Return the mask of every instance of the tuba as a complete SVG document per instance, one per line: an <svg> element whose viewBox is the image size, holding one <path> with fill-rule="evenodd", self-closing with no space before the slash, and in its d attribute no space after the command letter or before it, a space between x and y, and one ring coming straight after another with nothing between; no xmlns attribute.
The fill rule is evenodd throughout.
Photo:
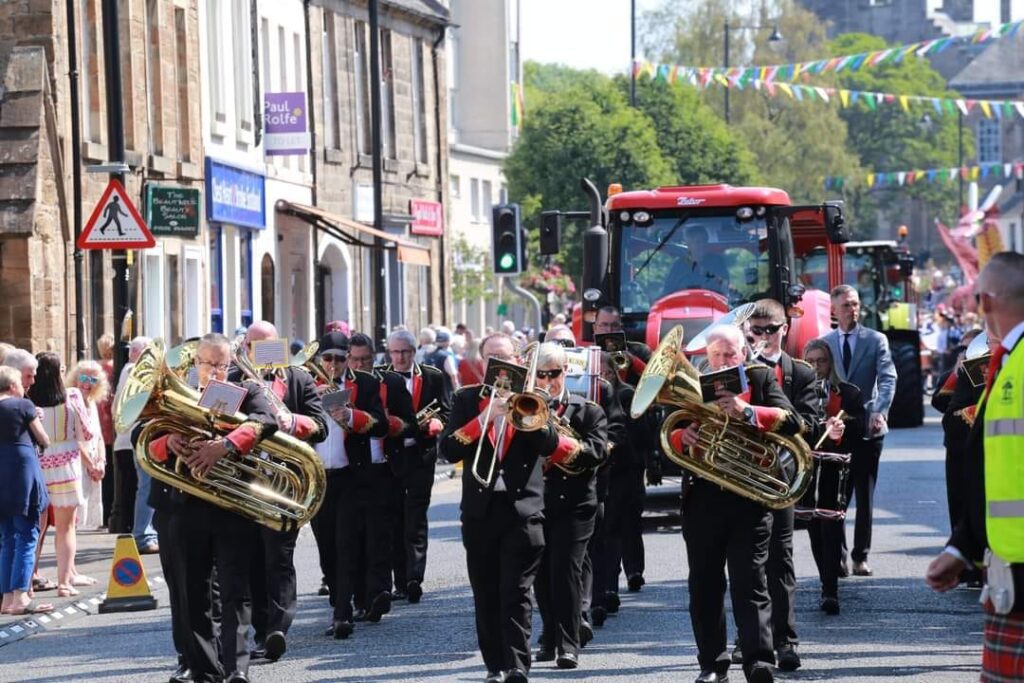
<svg viewBox="0 0 1024 683"><path fill-rule="evenodd" d="M810 449L802 438L762 432L749 424L735 420L716 406L702 403L699 374L680 351L683 335L683 326L676 326L666 336L652 356L636 389L631 414L635 420L655 402L678 408L666 418L660 429L660 445L667 457L679 466L736 494L755 501L771 509L782 509L799 501L810 482L813 462ZM671 432L684 422L699 422L699 448L703 456L698 458L685 451L676 451L670 441ZM788 460L795 464L796 472L791 481L783 472Z"/></svg>
<svg viewBox="0 0 1024 683"><path fill-rule="evenodd" d="M216 414L198 405L199 393L181 378L194 360L199 343L192 341L165 352L161 341L154 341L142 352L115 401L113 412L118 431L126 431L135 421L145 421L135 447L135 455L142 468L152 477L198 498L275 530L283 531L294 530L309 521L319 508L325 492L326 475L319 457L308 445L280 431L258 443L258 451L233 459L224 458L217 462L204 478L196 479L182 461L176 459L173 466L150 458L150 444L155 437L174 432L194 441L212 439L225 435L245 422L248 418L242 413L231 415Z"/></svg>

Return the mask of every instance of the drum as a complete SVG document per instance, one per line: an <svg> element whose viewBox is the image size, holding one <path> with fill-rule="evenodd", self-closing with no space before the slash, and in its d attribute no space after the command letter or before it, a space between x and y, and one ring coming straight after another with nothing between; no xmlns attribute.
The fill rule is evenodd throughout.
<svg viewBox="0 0 1024 683"><path fill-rule="evenodd" d="M805 493L795 506L795 518L804 526L812 519L841 521L845 520L847 504L846 486L849 474L850 454L813 451L813 470L810 484Z"/></svg>

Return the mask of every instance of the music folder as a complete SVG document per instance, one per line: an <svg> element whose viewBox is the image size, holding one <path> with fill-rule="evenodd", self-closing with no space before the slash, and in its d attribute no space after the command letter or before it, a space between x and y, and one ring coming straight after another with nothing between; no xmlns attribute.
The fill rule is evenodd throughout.
<svg viewBox="0 0 1024 683"><path fill-rule="evenodd" d="M702 400L706 403L712 402L719 397L717 392L721 389L736 394L741 394L748 390L748 381L744 366L739 365L700 375L700 384L702 396Z"/></svg>
<svg viewBox="0 0 1024 683"><path fill-rule="evenodd" d="M339 389L341 390L327 392L321 395L321 403L324 410L329 414L332 410L345 408L350 403L350 391L347 389Z"/></svg>
<svg viewBox="0 0 1024 683"><path fill-rule="evenodd" d="M486 387L497 388L509 393L522 393L526 387L528 370L526 367L491 357L487 362L483 383Z"/></svg>
<svg viewBox="0 0 1024 683"><path fill-rule="evenodd" d="M232 415L239 411L247 393L246 389L231 383L215 380L211 380L207 385L200 398L198 405L209 410L214 414L223 415Z"/></svg>
<svg viewBox="0 0 1024 683"><path fill-rule="evenodd" d="M607 333L594 334L594 344L600 348L604 352L608 353L623 352L628 350L625 332L611 332Z"/></svg>

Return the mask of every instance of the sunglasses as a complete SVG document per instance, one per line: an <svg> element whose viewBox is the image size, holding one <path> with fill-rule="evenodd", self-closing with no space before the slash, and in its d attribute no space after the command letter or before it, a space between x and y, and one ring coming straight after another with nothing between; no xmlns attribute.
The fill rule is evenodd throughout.
<svg viewBox="0 0 1024 683"><path fill-rule="evenodd" d="M339 362L337 363L345 362L348 358L347 354L341 353L325 353L321 355L322 360L326 362Z"/></svg>
<svg viewBox="0 0 1024 683"><path fill-rule="evenodd" d="M563 374L563 369L559 368L558 369L544 370L536 370L536 377L539 379L554 379L559 377Z"/></svg>
<svg viewBox="0 0 1024 683"><path fill-rule="evenodd" d="M782 328L784 324L771 324L766 326L752 325L749 327L751 333L757 336L774 334Z"/></svg>
<svg viewBox="0 0 1024 683"><path fill-rule="evenodd" d="M78 378L80 382L92 384L98 384L100 380L96 377L91 376L84 374L80 374Z"/></svg>
<svg viewBox="0 0 1024 683"><path fill-rule="evenodd" d="M575 348L575 341L568 339L560 339L556 340L551 340L552 342L561 346L565 348Z"/></svg>

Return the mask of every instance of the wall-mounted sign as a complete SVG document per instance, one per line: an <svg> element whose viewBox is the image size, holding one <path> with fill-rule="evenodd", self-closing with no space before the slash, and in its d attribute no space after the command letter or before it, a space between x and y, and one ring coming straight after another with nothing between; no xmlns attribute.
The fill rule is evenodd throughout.
<svg viewBox="0 0 1024 683"><path fill-rule="evenodd" d="M310 136L307 125L307 102L306 93L300 92L268 93L264 97L264 152L266 156L279 155L305 155L310 147Z"/></svg>
<svg viewBox="0 0 1024 683"><path fill-rule="evenodd" d="M235 167L207 157L206 162L207 204L207 217L209 221L233 224L261 229L266 227L265 210L265 178L259 173Z"/></svg>
<svg viewBox="0 0 1024 683"><path fill-rule="evenodd" d="M438 237L443 235L444 225L444 217L443 206L440 202L417 199L410 199L409 206L409 211L412 216L412 220L410 224L412 234Z"/></svg>
<svg viewBox="0 0 1024 683"><path fill-rule="evenodd" d="M200 221L200 190L192 188L148 184L145 189L145 214L148 226L153 234L160 236L194 238L198 236Z"/></svg>

